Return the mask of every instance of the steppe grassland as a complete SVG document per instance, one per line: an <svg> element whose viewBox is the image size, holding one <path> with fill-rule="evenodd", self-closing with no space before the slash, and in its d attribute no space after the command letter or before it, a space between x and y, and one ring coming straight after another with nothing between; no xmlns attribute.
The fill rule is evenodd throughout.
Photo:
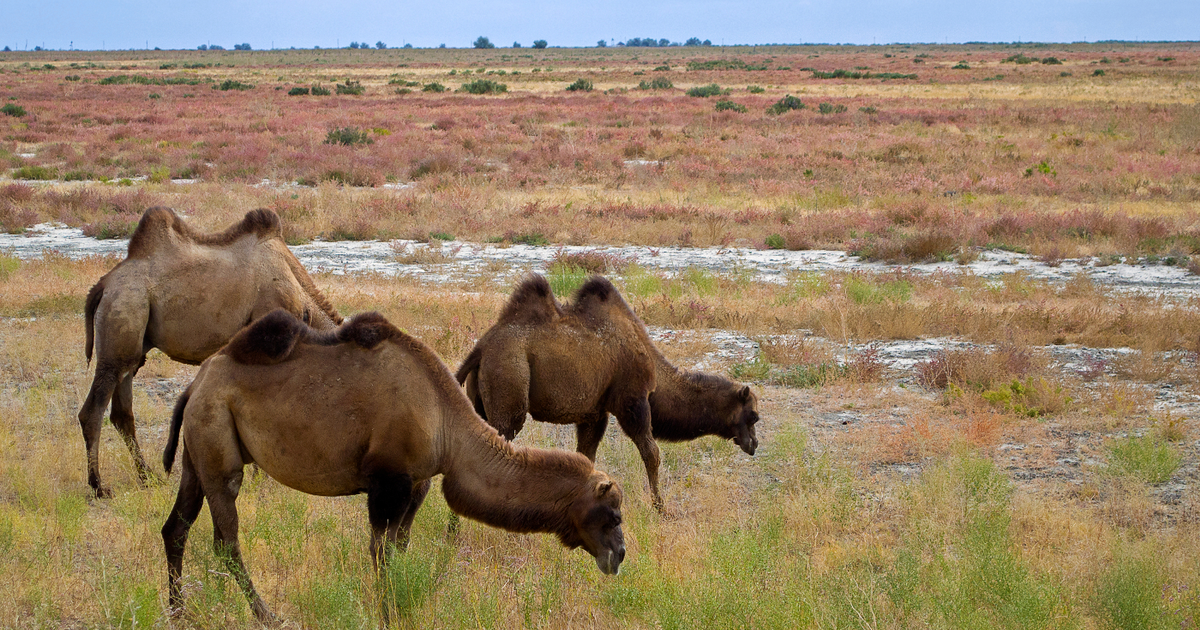
<svg viewBox="0 0 1200 630"><path fill-rule="evenodd" d="M159 203L186 210L203 229L219 229L252 207L272 207L285 218L291 239L450 235L478 241L679 244L821 245L855 247L899 260L969 255L973 246L1026 248L1048 260L1071 255L1190 257L1195 216L1194 49L1096 47L1073 50L1017 48L662 50L548 51L534 62L484 77L510 84L508 96L395 95L391 75L456 85L527 51L329 51L127 54L5 58L0 82L33 116L4 118L10 174L23 167L86 171L115 182L3 185L5 229L56 219L111 237L126 233L143 208ZM1188 627L1198 618L1194 419L1155 411L1152 386L1167 381L1188 392L1195 380L1195 303L1115 294L1082 278L1056 285L1014 274L996 281L956 275L929 278L906 274L797 274L783 287L697 269L671 277L615 262L609 270L647 324L685 330L729 329L760 339L762 355L721 367L759 384L763 393L762 450L753 460L715 439L665 446L667 516L649 508L640 458L623 436L605 440L599 462L624 485L630 557L619 579L604 579L583 552L563 552L551 538L512 536L470 523L457 541L443 538L447 508L435 492L416 523L413 547L395 569L405 624L455 627L584 626L885 626ZM165 584L159 529L173 498L172 483L140 490L123 444L106 428L103 461L119 492L111 502L87 499L76 413L90 379L82 357L82 297L115 259L26 261L0 256L0 408L1 619L15 626L162 624ZM352 627L372 625L380 590L369 570L364 500L304 497L259 476L239 500L247 562L267 601L297 624ZM453 366L493 318L519 270L497 269L493 277L463 279L454 290L380 276L317 276L318 283L344 313L375 309L426 340ZM202 514L186 557L190 623L206 628L250 623L245 602L210 551L211 528ZM986 349L938 356L914 380L877 369L868 353L835 367L839 344L944 335L990 344ZM173 397L195 371L152 353L135 389L135 414L148 452L161 446ZM174 75L169 63L218 63L194 74L257 84L245 92L200 86L95 85L110 74ZM1040 347L1054 342L1134 350L1116 364L1077 374L1052 370ZM677 89L657 96L562 92L578 76L592 76L597 88L632 87L667 64ZM1037 479L1061 455L1044 446L1063 432L1087 434L1077 475ZM765 88L728 97L752 107L743 119L680 92L711 83ZM798 68L890 70L894 58L918 81L815 80ZM270 88L351 79L368 86L364 96L288 97ZM689 57L775 58L766 70L686 71ZM327 131L349 126L390 131L354 148L323 144ZM570 449L572 432L530 423L520 437L524 443ZM681 365L694 364L713 348L700 338L665 346ZM570 287L587 262L564 257L549 271L557 287ZM363 173L363 183L413 182L407 190L354 188L328 172ZM771 118L760 112L790 92L809 107ZM868 420L831 430L815 421L852 410ZM1015 53L1064 58L1065 65L1001 63ZM1087 79L1106 89L1104 104L1076 99ZM1175 504L1162 500L1162 471L1185 489ZM821 99L844 99L848 112L819 114ZM62 86L79 88L73 114L59 103ZM168 184L177 175L200 175L199 185ZM66 74L95 73L91 83L62 81ZM951 150L964 134L989 140ZM120 177L158 179L121 186ZM312 189L285 185L312 177Z"/></svg>

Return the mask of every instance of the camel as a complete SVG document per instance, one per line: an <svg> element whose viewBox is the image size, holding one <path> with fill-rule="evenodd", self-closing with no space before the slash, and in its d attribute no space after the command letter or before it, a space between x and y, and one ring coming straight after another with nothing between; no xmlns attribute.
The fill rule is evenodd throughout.
<svg viewBox="0 0 1200 630"><path fill-rule="evenodd" d="M654 507L661 512L664 507L658 484L659 450L655 440L684 441L711 434L732 440L751 456L756 450L757 397L748 387L717 375L685 371L675 367L656 349L644 326L613 285L603 277L593 276L578 290L569 306L557 303L544 276L531 276L518 285L493 327L482 336L456 373L476 411L504 437L512 440L523 426L528 412L537 421L577 425L577 450L593 461L612 412L622 430L636 445L646 468Z"/></svg>
<svg viewBox="0 0 1200 630"><path fill-rule="evenodd" d="M112 402L111 419L129 449L143 484L154 477L143 457L138 444L132 408L132 382L151 348L158 348L175 361L196 365L217 351L245 325L276 308L284 308L320 328L331 329L343 321L284 243L279 217L269 209L249 211L243 220L219 234L197 234L169 208L155 207L145 211L130 240L127 257L92 286L85 303L85 354L90 364L95 348L96 368L90 391L78 415L87 451L88 483L98 497L112 496L99 475L99 439L105 408Z"/></svg>
<svg viewBox="0 0 1200 630"><path fill-rule="evenodd" d="M183 600L179 585L187 534L207 497L214 526L214 546L227 561L258 620L274 619L253 586L240 555L236 502L245 465L253 462L278 482L311 495L336 496L365 493L372 532L370 549L377 571L387 560L385 540L403 550L414 517L435 475L443 475L442 491L452 512L511 532L556 534L566 548L584 547L604 574L617 574L625 553L621 519L622 492L615 482L578 453L515 447L479 418L446 367L430 348L391 325L376 312L357 315L334 332L315 332L284 310L275 310L237 334L223 350L206 361L175 407L163 464L169 472L182 435L182 472L177 500L162 530L168 565L170 607L178 610Z"/></svg>

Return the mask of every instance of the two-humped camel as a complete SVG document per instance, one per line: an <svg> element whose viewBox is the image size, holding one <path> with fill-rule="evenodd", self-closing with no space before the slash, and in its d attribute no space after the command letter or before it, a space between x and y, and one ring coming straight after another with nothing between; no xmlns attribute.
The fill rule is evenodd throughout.
<svg viewBox="0 0 1200 630"><path fill-rule="evenodd" d="M150 349L157 348L176 361L196 365L217 351L241 328L275 308L283 308L319 328L330 329L343 321L286 246L277 214L263 208L249 212L242 221L217 234L197 234L169 208L157 207L146 210L129 242L127 258L100 279L90 291L85 302L86 355L90 363L95 348L96 368L90 391L78 415L87 451L88 483L98 496L111 495L99 475L99 439L105 409L112 400L111 420L127 444L143 482L153 476L139 449L133 415L132 382Z"/></svg>
<svg viewBox="0 0 1200 630"><path fill-rule="evenodd" d="M455 374L480 415L509 440L522 429L527 412L537 421L577 425L577 450L593 461L612 412L624 432L634 441L645 464L655 509L663 508L658 479L660 456L655 440L684 441L711 434L732 440L751 456L757 448L754 424L758 421L757 398L749 387L717 375L681 370L670 364L654 345L643 324L610 281L596 275L584 283L568 306L557 303L544 276L530 276L518 285L494 325L483 335Z"/></svg>
<svg viewBox="0 0 1200 630"><path fill-rule="evenodd" d="M236 503L244 465L253 462L278 482L306 493L327 496L366 493L372 554L377 566L386 560L384 540L403 544L433 475L443 474L442 489L449 507L456 513L513 532L555 533L565 547L585 547L604 574L616 574L625 553L620 513L622 494L617 484L578 453L514 447L480 419L448 370L432 350L374 313L360 314L332 333L318 333L282 310L270 313L236 335L225 348L205 362L175 408L163 465L170 470L181 433L183 441L182 470L178 498L162 530L168 565L170 607L181 606L180 576L187 534L207 497L214 526L214 546L226 557L258 620L273 618L255 590L240 556Z"/></svg>

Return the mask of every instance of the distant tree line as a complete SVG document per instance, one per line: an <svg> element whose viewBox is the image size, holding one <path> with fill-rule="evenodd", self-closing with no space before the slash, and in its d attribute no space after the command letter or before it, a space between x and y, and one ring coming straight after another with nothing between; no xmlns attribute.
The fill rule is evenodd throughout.
<svg viewBox="0 0 1200 630"><path fill-rule="evenodd" d="M638 47L658 47L681 46L712 46L711 40L701 40L696 37L690 38L683 43L672 42L668 39L640 38L635 37L624 42L619 42L617 46Z"/></svg>

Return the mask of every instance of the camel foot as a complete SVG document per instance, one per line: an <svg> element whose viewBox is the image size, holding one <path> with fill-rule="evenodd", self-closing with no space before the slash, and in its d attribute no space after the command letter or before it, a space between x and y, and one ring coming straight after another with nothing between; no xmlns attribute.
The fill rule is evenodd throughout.
<svg viewBox="0 0 1200 630"><path fill-rule="evenodd" d="M113 493L110 487L103 485L94 485L92 488L95 499L108 499L113 497Z"/></svg>

